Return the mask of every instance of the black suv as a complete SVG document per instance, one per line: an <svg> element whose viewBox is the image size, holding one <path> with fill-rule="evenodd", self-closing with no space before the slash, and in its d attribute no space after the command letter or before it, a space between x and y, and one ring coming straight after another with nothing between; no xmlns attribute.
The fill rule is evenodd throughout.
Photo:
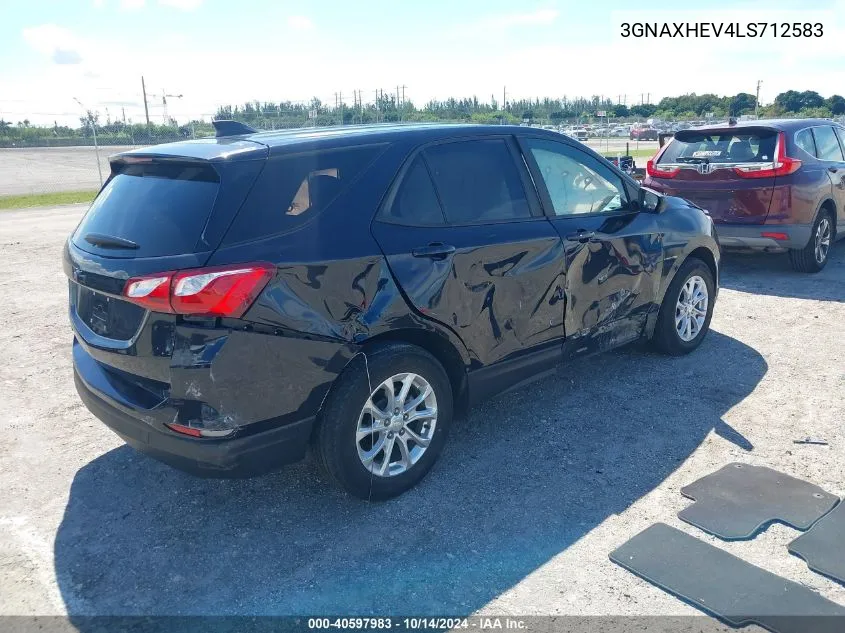
<svg viewBox="0 0 845 633"><path fill-rule="evenodd" d="M553 132L523 127L421 125L318 129L257 133L231 122L217 122L218 137L138 149L111 158L111 176L64 248L64 268L69 280L75 383L86 406L133 447L185 470L207 476L250 476L302 458L309 444L330 476L353 495L374 499L393 497L417 483L438 458L456 411L551 371L558 361L587 355L647 337L668 354L682 354L697 348L707 332L718 288L719 249L710 217L695 205L648 191L581 144Z"/></svg>

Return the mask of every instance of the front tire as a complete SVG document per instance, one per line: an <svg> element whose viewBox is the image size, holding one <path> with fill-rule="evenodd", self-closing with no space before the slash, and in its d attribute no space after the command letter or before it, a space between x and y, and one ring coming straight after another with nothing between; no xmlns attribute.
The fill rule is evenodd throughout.
<svg viewBox="0 0 845 633"><path fill-rule="evenodd" d="M814 273L821 271L827 263L831 245L833 241L833 227L832 214L827 210L822 210L818 215L813 225L810 239L807 245L802 249L794 249L789 251L790 261L793 269L799 272Z"/></svg>
<svg viewBox="0 0 845 633"><path fill-rule="evenodd" d="M652 341L657 349L669 355L681 355L689 353L699 346L709 330L715 298L715 282L709 267L699 259L690 258L685 261L676 274L665 294L659 313Z"/></svg>
<svg viewBox="0 0 845 633"><path fill-rule="evenodd" d="M438 361L423 349L409 344L392 344L375 349L355 361L337 380L325 402L317 427L315 446L318 462L333 481L352 495L367 500L384 500L397 496L417 484L430 470L440 453L447 437L453 414L453 396L448 376Z"/></svg>

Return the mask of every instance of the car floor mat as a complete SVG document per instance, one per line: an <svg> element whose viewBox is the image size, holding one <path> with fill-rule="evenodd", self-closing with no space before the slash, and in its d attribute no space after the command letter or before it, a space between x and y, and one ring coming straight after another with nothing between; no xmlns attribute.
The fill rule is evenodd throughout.
<svg viewBox="0 0 845 633"><path fill-rule="evenodd" d="M808 588L755 566L727 552L663 523L656 523L638 534L610 554L611 561L690 604L734 627L755 623L775 633L832 633L845 631L845 608L826 599Z"/></svg>
<svg viewBox="0 0 845 633"><path fill-rule="evenodd" d="M680 519L724 540L749 539L770 523L779 521L799 530L806 530L837 505L839 498L810 483L765 467L736 463L732 463L682 488L680 493L696 502L677 513Z"/></svg>
<svg viewBox="0 0 845 633"><path fill-rule="evenodd" d="M845 502L816 523L808 532L799 536L787 545L789 552L803 559L811 570L845 584Z"/></svg>

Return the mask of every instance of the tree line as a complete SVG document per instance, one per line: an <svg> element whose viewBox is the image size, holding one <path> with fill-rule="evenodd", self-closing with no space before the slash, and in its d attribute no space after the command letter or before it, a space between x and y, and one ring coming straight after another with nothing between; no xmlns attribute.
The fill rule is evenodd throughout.
<svg viewBox="0 0 845 633"><path fill-rule="evenodd" d="M666 97L656 104L644 103L628 105L600 97L568 99L543 98L510 100L503 106L493 95L488 102L473 98L433 100L420 107L391 94L381 94L372 103L328 104L314 97L310 102L254 102L219 107L213 118L238 120L259 129L272 129L393 122L426 122L447 121L494 124L516 124L526 121L537 124L563 125L595 121L597 112L604 111L609 121L626 122L654 117L666 120L694 120L712 117L718 119L755 113L756 97L748 93L726 96L693 93L674 97ZM98 112L88 111L80 120L80 127L32 125L27 119L13 123L0 118L0 147L90 144L96 131L99 143L139 145L212 135L213 131L210 121L196 119L179 125L173 118L168 124L150 124L108 119L103 122ZM758 108L759 117L814 117L827 118L845 115L845 98L837 94L826 98L814 91L789 91L777 95L772 103Z"/></svg>

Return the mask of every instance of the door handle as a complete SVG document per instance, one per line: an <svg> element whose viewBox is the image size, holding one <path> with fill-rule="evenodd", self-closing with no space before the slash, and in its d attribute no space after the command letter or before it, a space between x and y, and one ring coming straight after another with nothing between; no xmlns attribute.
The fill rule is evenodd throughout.
<svg viewBox="0 0 845 633"><path fill-rule="evenodd" d="M574 241L582 243L587 243L595 237L595 231L590 231L580 230L576 232L568 234L564 238L569 241Z"/></svg>
<svg viewBox="0 0 845 633"><path fill-rule="evenodd" d="M837 173L838 171L838 167L833 166L829 166L831 167L828 167L828 171L829 171L832 173Z"/></svg>
<svg viewBox="0 0 845 633"><path fill-rule="evenodd" d="M437 259L443 259L455 252L456 248L453 246L438 242L435 242L423 247L420 247L412 249L411 254L415 257Z"/></svg>

